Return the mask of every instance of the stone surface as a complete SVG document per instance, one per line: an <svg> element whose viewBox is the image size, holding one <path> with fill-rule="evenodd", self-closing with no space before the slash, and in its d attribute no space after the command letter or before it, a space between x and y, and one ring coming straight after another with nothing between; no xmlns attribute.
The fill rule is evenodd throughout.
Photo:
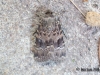
<svg viewBox="0 0 100 75"><path fill-rule="evenodd" d="M92 11L91 12L87 12L86 17L86 23L91 26L100 26L100 14L96 12Z"/></svg>
<svg viewBox="0 0 100 75"><path fill-rule="evenodd" d="M100 37L100 28L98 27L92 27L85 24L85 21L83 17L80 13L72 4L69 0L0 0L0 75L94 75L99 75L99 72L81 72L80 69L77 72L76 68L91 68L98 67L98 66L97 47L98 38ZM33 54L30 50L30 30L31 25L35 26L33 21L35 18L34 16L33 18L34 12L39 5L43 5L55 12L56 14L60 15L61 22L62 24L62 28L64 32L67 37L67 39L64 39L66 43L65 42L66 50L66 60L61 63L57 64L51 62L51 64L42 64L35 61L34 62ZM85 13L91 10L100 12L100 1L98 0L90 0L87 2L85 3L81 1L83 0L73 0L80 9ZM35 31L35 27L33 27L33 31ZM93 6L95 3L96 7Z"/></svg>

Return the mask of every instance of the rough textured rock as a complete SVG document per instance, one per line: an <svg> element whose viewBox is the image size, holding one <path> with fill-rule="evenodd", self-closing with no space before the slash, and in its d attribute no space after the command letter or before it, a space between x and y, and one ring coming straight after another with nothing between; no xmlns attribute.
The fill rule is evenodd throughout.
<svg viewBox="0 0 100 75"><path fill-rule="evenodd" d="M97 49L97 43L98 39L100 36L100 28L98 27L92 27L88 25L86 25L83 17L80 13L72 4L69 0L0 0L0 75L94 75L92 74L97 75L100 73L98 72L81 72L81 70L77 71L76 68L91 68L98 67L99 62L98 64ZM66 60L61 63L57 64L51 62L52 64L47 63L46 65L39 63L35 62L34 59L33 54L30 49L30 27L33 23L34 24L33 20L34 10L35 12L38 6L39 6L42 5L48 8L54 12L57 12L54 14L59 14L60 16L62 26L61 24L61 26L64 32L67 37L67 39L64 38L65 42L66 58ZM88 2L82 2L82 0L73 0L77 5L84 13L90 10L99 11L100 13L100 0L88 0ZM96 7L92 6L92 5L96 4ZM35 31L35 28L33 27L34 28L33 31Z"/></svg>

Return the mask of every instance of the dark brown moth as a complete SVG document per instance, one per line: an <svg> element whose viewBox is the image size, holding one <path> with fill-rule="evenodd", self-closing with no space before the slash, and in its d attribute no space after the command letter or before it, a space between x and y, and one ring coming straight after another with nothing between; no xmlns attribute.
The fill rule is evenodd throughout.
<svg viewBox="0 0 100 75"><path fill-rule="evenodd" d="M38 23L39 21L38 26L38 27L35 33L35 45L33 50L31 51L33 51L35 60L40 62L43 61L53 60L56 61L61 60L66 56L66 52L64 48L65 44L64 45L63 31L62 31L60 22L59 18L58 18L54 16L52 11L47 9L44 9L44 7L40 7L36 12L36 17L38 17Z"/></svg>

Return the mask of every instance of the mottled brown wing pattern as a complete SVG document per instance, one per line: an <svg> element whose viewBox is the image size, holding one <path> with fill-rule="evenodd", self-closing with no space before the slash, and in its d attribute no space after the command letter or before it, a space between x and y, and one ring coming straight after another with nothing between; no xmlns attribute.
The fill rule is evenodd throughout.
<svg viewBox="0 0 100 75"><path fill-rule="evenodd" d="M65 45L64 42L63 35L63 31L61 29L61 25L59 19L60 18L55 18L49 10L47 10L47 13L46 11L45 15L49 15L48 17L42 18L41 18L39 22L40 22L36 31L35 38L36 36L35 44L37 44L33 47L36 49L33 50L34 54L34 57L36 61L40 61L55 60L59 60L63 58L64 56L65 58L66 53L67 52L63 49Z"/></svg>

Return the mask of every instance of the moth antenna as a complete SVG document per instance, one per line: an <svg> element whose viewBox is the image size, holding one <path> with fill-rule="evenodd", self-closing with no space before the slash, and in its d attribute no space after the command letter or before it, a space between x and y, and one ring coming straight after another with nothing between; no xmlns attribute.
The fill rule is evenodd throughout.
<svg viewBox="0 0 100 75"><path fill-rule="evenodd" d="M69 1L78 9L78 11L85 17L86 17L83 13L77 6L72 0Z"/></svg>

